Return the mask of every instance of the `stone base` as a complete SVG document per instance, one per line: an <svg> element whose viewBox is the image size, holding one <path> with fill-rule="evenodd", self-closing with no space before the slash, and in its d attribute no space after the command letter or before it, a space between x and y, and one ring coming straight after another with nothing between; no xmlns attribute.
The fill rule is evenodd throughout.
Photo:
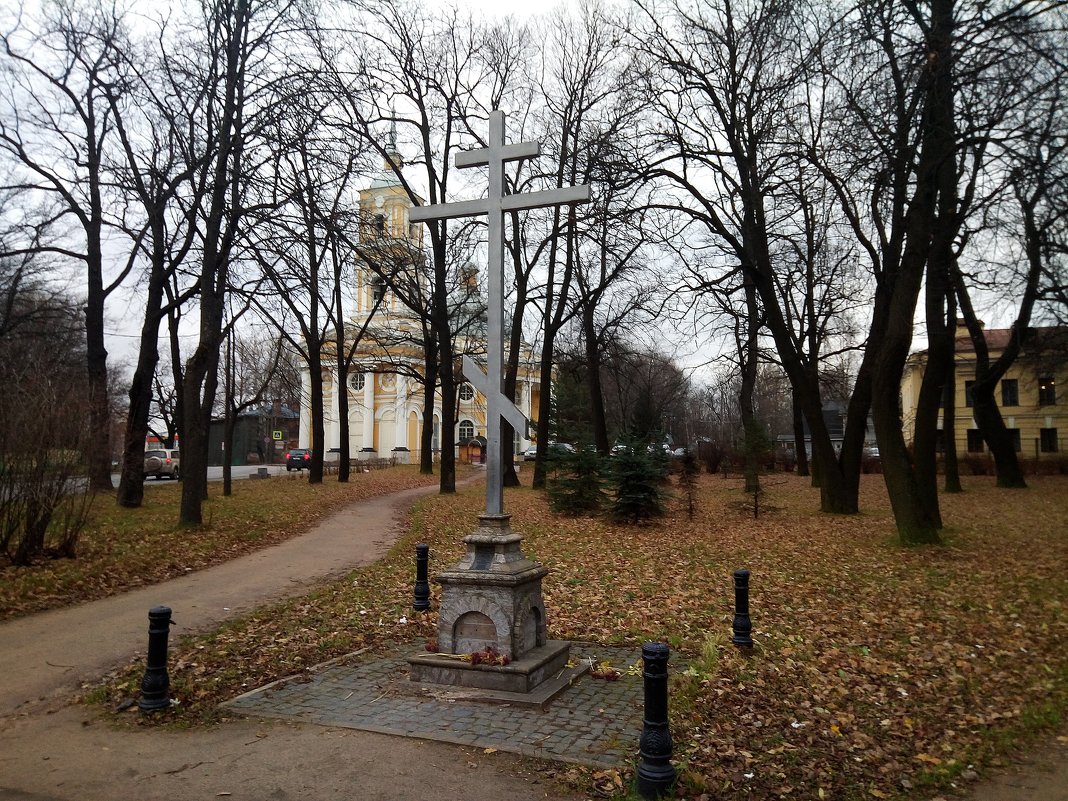
<svg viewBox="0 0 1068 801"><path fill-rule="evenodd" d="M570 650L570 642L549 640L545 645L536 647L526 652L522 657L503 666L472 665L455 658L427 653L408 657L411 681L516 693L530 693L545 681L552 679L566 669Z"/></svg>

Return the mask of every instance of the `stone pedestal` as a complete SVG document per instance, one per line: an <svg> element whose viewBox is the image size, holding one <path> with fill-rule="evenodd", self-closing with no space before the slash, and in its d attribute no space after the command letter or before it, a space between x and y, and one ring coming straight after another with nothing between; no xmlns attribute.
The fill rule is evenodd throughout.
<svg viewBox="0 0 1068 801"><path fill-rule="evenodd" d="M438 650L440 654L456 655L467 654L491 648L509 659L509 665L491 667L474 665L444 656L420 654L409 659L412 680L525 693L567 665L569 643L546 640L544 603L541 590L541 580L548 572L547 568L525 557L520 548L521 537L509 528L510 515L480 515L478 529L464 539L468 550L461 560L434 578L442 588L438 630Z"/></svg>

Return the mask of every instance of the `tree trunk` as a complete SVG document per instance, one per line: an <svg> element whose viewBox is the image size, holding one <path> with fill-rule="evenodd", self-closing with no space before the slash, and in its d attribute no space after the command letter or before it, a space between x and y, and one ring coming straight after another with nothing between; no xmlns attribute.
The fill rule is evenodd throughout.
<svg viewBox="0 0 1068 801"><path fill-rule="evenodd" d="M994 460L997 486L1004 488L1027 488L1025 477L1015 448L1015 444L1004 422L994 396L996 381L984 382L977 381L972 385L973 415Z"/></svg>
<svg viewBox="0 0 1068 801"><path fill-rule="evenodd" d="M420 436L420 473L424 475L433 475L433 434L434 400L437 383L437 363L436 348L431 347L424 351L424 387L423 398L422 421Z"/></svg>
<svg viewBox="0 0 1068 801"><path fill-rule="evenodd" d="M805 476L810 476L809 461L804 431L803 414L797 396L796 390L792 390L793 429L796 459L796 475Z"/></svg>
<svg viewBox="0 0 1068 801"><path fill-rule="evenodd" d="M809 427L813 459L813 483L819 485L822 511L834 513L853 513L857 512L855 500L847 493L844 475L823 416L822 401L817 371L811 368L796 346L791 329L783 313L770 252L762 199L757 189L751 187L750 192L754 195L746 204L746 242L754 257L747 266L754 287L762 303L765 323L773 338L784 369L788 376Z"/></svg>
<svg viewBox="0 0 1068 801"><path fill-rule="evenodd" d="M182 393L184 418L182 452L184 477L179 522L184 525L199 525L202 521L202 504L207 495L207 468L208 428L218 380L217 372L227 282L230 236L240 214L237 186L241 172L241 142L237 130L239 123L239 90L243 85L244 75L241 69L244 36L248 26L248 0L238 0L230 18L234 28L226 34L224 57L223 96L220 116L217 120L218 140L211 167L212 177L208 212L204 221L203 252L199 277L200 309L199 342L184 372Z"/></svg>
<svg viewBox="0 0 1068 801"><path fill-rule="evenodd" d="M173 433L167 447L180 447L184 439L185 409L184 391L185 383L184 367L181 355L181 348L179 336L179 316L172 306L167 312L169 350L171 362L171 370L174 387L174 404L172 425L168 429L173 428Z"/></svg>
<svg viewBox="0 0 1068 801"><path fill-rule="evenodd" d="M755 289L751 281L746 279L744 289L746 302L745 339L740 348L739 357L741 372L741 380L739 396L739 404L745 440L744 452L745 493L759 493L759 479L760 463L764 442L763 431L755 415L754 397L759 363L759 339L760 318Z"/></svg>
<svg viewBox="0 0 1068 801"><path fill-rule="evenodd" d="M118 506L130 508L140 507L143 501L144 487L144 456L152 398L152 383L159 361L158 339L164 293L165 272L164 231L160 215L154 213L152 223L153 251L146 297L146 307L139 344L138 359L129 390L129 409L125 428L124 449L117 499Z"/></svg>
<svg viewBox="0 0 1068 801"><path fill-rule="evenodd" d="M338 460L338 483L345 483L349 482L351 461L349 406L346 366L343 359L339 359L337 384L338 398L339 433L340 437Z"/></svg>
<svg viewBox="0 0 1068 801"><path fill-rule="evenodd" d="M515 303L510 327L505 380L505 393L507 398L514 403L516 396L520 356L523 348L522 323L527 301L528 277L523 267L522 253L520 248L521 232L519 213L513 210L510 214L513 237L509 251L512 259L515 293ZM503 487L515 487L520 485L514 457L504 460ZM516 433L509 422L502 420L502 441L510 443L508 448L512 449ZM527 432L522 432L525 439Z"/></svg>
<svg viewBox="0 0 1068 801"><path fill-rule="evenodd" d="M200 389L204 384L210 366L204 338L187 364L184 372L183 405L185 412L182 428L181 450L183 479L179 522L183 525L200 525L202 521L202 503L207 491L207 454L208 436L207 425L201 412L201 402Z"/></svg>
<svg viewBox="0 0 1068 801"><path fill-rule="evenodd" d="M594 446L601 455L608 455L610 449L601 376L602 358L595 329L592 304L587 304L583 310L582 319L586 358L587 382L590 399L590 411Z"/></svg>
<svg viewBox="0 0 1068 801"><path fill-rule="evenodd" d="M334 298L333 303L335 311L335 352L337 367L338 420L339 426L338 483L348 483L350 476L350 430L348 388L348 367L347 348L343 310L341 259L337 257L336 247L332 250L334 269Z"/></svg>
<svg viewBox="0 0 1068 801"><path fill-rule="evenodd" d="M955 365L957 323L955 297L951 287L947 295L947 327L952 333L954 353L952 362L947 372L942 401L942 430L944 461L944 491L948 493L959 493L963 491L960 478L955 435L956 427L956 363Z"/></svg>
<svg viewBox="0 0 1068 801"><path fill-rule="evenodd" d="M89 289L85 313L87 345L87 377L90 427L93 433L87 459L89 470L90 490L94 492L114 490L111 475L110 424L111 420L109 401L107 357L104 334L104 295L101 276L99 241L95 247L90 245ZM95 259L96 267L91 266Z"/></svg>
<svg viewBox="0 0 1068 801"><path fill-rule="evenodd" d="M456 423L456 388L452 358L451 341L447 341L447 336L438 340L442 356L441 365L441 393L442 417L440 429L441 459L440 465L439 493L444 494L456 493Z"/></svg>
<svg viewBox="0 0 1068 801"><path fill-rule="evenodd" d="M915 431L913 445L913 454L917 485L933 520L940 529L942 525L937 492L937 452L938 416L944 394L947 375L953 370L955 332L948 329L945 322L944 301L948 287L947 274L950 242L942 242L942 247L935 246L928 260L927 278L925 290L928 338L928 353L915 412ZM936 239L942 240L944 231L940 231Z"/></svg>
<svg viewBox="0 0 1068 801"><path fill-rule="evenodd" d="M548 452L547 447L549 438L550 420L552 411L551 394L547 389L551 386L552 374L552 358L543 346L539 368L539 381L542 391L539 397L539 412L537 428L537 454L532 482L533 489L545 489L547 477L545 466L545 457Z"/></svg>
<svg viewBox="0 0 1068 801"><path fill-rule="evenodd" d="M144 493L144 461L145 447L148 431L148 422L152 399L152 380L158 360L158 352L155 348L155 339L149 344L142 338L142 344L129 392L130 406L125 428L123 456L117 498L117 505L128 508L137 508L142 505Z"/></svg>
<svg viewBox="0 0 1068 801"><path fill-rule="evenodd" d="M223 427L222 450L223 497L228 497L232 496L232 473L234 438L236 419L236 410L232 407L232 402L228 399Z"/></svg>
<svg viewBox="0 0 1068 801"><path fill-rule="evenodd" d="M996 361L992 366L984 333L971 302L967 289L959 272L955 273L957 295L961 312L967 326L976 356L975 374L976 378L972 388L974 406L973 415L994 458L998 487L1023 488L1027 486L1014 444L1008 434L994 398L995 387L1022 351L1035 301L1038 294L1038 281L1043 269L1044 260L1043 255L1044 245L1035 224L1035 205L1043 198L1045 187L1035 195L1026 198L1017 191L1025 226L1025 249L1028 259L1028 273L1025 287L1009 341Z"/></svg>
<svg viewBox="0 0 1068 801"><path fill-rule="evenodd" d="M312 456L309 467L309 484L323 484L323 459L325 455L325 408L323 370L319 348L309 348L309 358L310 406L312 419L311 444ZM373 415L373 409L368 411Z"/></svg>

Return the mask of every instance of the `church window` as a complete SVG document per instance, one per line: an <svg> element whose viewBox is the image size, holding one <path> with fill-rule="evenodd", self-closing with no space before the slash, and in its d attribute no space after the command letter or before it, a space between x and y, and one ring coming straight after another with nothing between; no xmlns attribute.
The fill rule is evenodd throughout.
<svg viewBox="0 0 1068 801"><path fill-rule="evenodd" d="M1041 452L1052 453L1058 451L1058 437L1056 428L1040 428L1040 444Z"/></svg>
<svg viewBox="0 0 1068 801"><path fill-rule="evenodd" d="M467 383L461 385L459 392L459 396L462 401L471 401L474 397L475 392L472 386Z"/></svg>
<svg viewBox="0 0 1068 801"><path fill-rule="evenodd" d="M474 437L475 431L473 422L465 419L460 422L458 434L460 442L466 441Z"/></svg>
<svg viewBox="0 0 1068 801"><path fill-rule="evenodd" d="M375 303L382 301L384 298L386 286L384 280L380 277L376 276L371 283L372 302Z"/></svg>
<svg viewBox="0 0 1068 801"><path fill-rule="evenodd" d="M349 379L349 386L356 391L362 391L365 386L365 375L362 373L351 373Z"/></svg>
<svg viewBox="0 0 1068 801"><path fill-rule="evenodd" d="M1054 377L1050 375L1044 375L1039 377L1039 405L1057 405L1056 386Z"/></svg>
<svg viewBox="0 0 1068 801"><path fill-rule="evenodd" d="M375 214L374 219L374 231L377 236L385 236L386 232L386 218L384 214Z"/></svg>

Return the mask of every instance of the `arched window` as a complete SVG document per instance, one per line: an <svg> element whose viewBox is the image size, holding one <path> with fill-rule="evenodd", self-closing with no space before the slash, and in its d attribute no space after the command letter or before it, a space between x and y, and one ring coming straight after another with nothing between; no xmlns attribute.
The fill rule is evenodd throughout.
<svg viewBox="0 0 1068 801"><path fill-rule="evenodd" d="M384 214L375 214L374 219L374 230L376 235L383 236L386 234L386 218Z"/></svg>
<svg viewBox="0 0 1068 801"><path fill-rule="evenodd" d="M356 372L358 373L351 373L349 377L349 387L355 391L362 391L365 386L365 375L362 373Z"/></svg>
<svg viewBox="0 0 1068 801"><path fill-rule="evenodd" d="M475 431L474 425L472 421L465 419L460 422L458 433L460 442L464 442L474 437Z"/></svg>
<svg viewBox="0 0 1068 801"><path fill-rule="evenodd" d="M463 383L459 390L459 396L462 401L470 401L474 398L475 392L473 387L467 383Z"/></svg>

